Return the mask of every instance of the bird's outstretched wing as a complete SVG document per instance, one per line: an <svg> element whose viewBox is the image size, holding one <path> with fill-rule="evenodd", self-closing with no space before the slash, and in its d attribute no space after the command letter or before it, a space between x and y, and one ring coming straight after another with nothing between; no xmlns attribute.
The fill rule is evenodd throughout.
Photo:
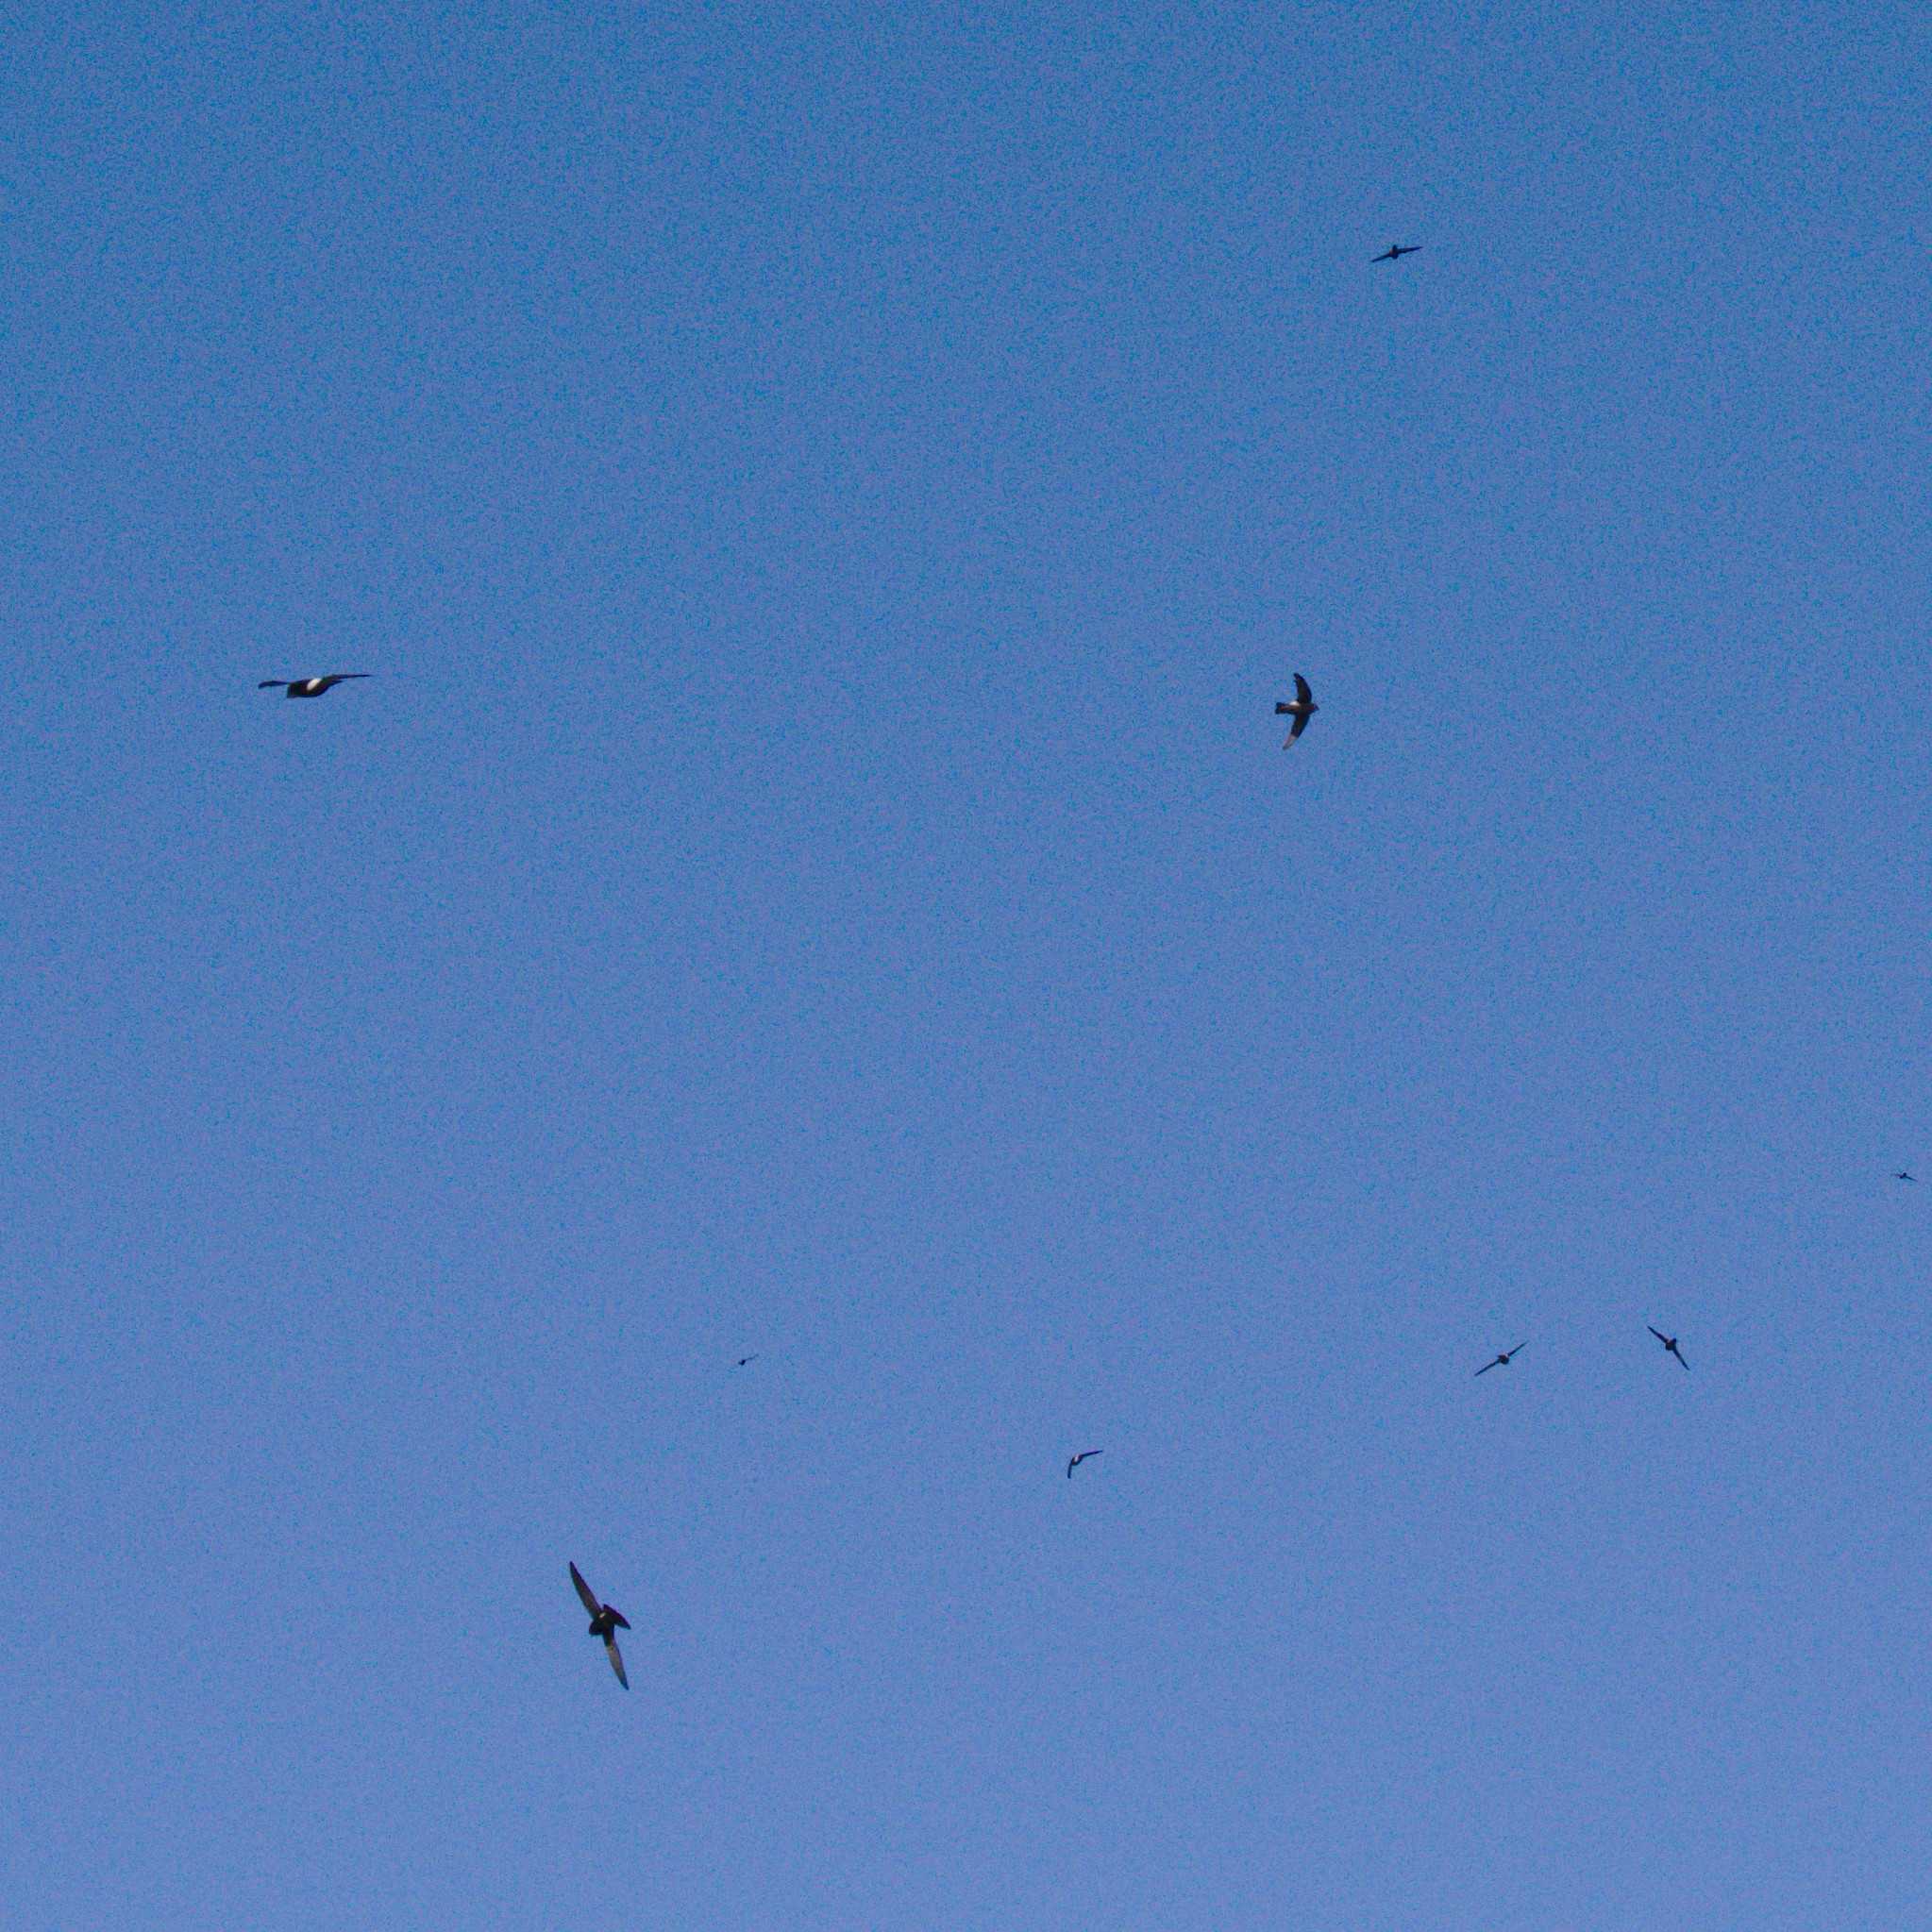
<svg viewBox="0 0 1932 1932"><path fill-rule="evenodd" d="M1648 1331L1662 1343L1669 1347L1669 1339L1654 1327L1647 1324Z"/></svg>
<svg viewBox="0 0 1932 1932"><path fill-rule="evenodd" d="M621 1686L628 1690L629 1685L621 1654L613 1637L606 1637L605 1641L608 1655L614 1672Z"/></svg>
<svg viewBox="0 0 1932 1932"><path fill-rule="evenodd" d="M258 689L277 688L285 688L290 681L285 680L265 680L259 682Z"/></svg>
<svg viewBox="0 0 1932 1932"><path fill-rule="evenodd" d="M1487 1372L1500 1364L1496 1358L1485 1364L1483 1368L1474 1372L1477 1377Z"/></svg>
<svg viewBox="0 0 1932 1932"><path fill-rule="evenodd" d="M1688 1363L1682 1355L1680 1349L1673 1348L1671 1352L1674 1354L1679 1361L1681 1366L1688 1372L1689 1367Z"/></svg>
<svg viewBox="0 0 1932 1932"><path fill-rule="evenodd" d="M573 1562L569 1563L569 1572L577 1592L589 1613L594 1618L601 1614L603 1607Z"/></svg>
<svg viewBox="0 0 1932 1932"><path fill-rule="evenodd" d="M1283 748L1287 748L1302 735L1315 708L1312 691L1305 678L1298 672L1293 674L1297 692L1297 702L1292 705L1278 705L1277 714L1292 713L1294 719L1288 738Z"/></svg>
<svg viewBox="0 0 1932 1932"><path fill-rule="evenodd" d="M358 673L349 674L331 674L331 681L339 682L369 678L375 674Z"/></svg>
<svg viewBox="0 0 1932 1932"><path fill-rule="evenodd" d="M603 1611L612 1619L613 1622L628 1630L632 1627L628 1619L613 1605L606 1604Z"/></svg>

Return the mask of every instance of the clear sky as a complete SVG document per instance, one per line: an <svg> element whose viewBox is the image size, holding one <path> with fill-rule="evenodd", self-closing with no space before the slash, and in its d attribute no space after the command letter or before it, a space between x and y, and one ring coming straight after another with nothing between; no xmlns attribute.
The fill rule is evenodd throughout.
<svg viewBox="0 0 1932 1932"><path fill-rule="evenodd" d="M1922 6L268 7L212 1L17 12L0 63L4 945L0 1902L8 1926L905 1928L1886 1928L1932 1924L1932 1519L1926 627L1932 24ZM630 1617L628 1696L586 1634L567 1560ZM1271 708L1301 670L1323 707L1291 753ZM255 684L330 669L374 674L307 704Z"/></svg>

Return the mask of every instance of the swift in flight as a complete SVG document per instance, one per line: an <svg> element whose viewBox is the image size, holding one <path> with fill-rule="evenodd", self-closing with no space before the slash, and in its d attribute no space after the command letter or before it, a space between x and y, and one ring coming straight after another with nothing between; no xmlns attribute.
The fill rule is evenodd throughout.
<svg viewBox="0 0 1932 1932"><path fill-rule="evenodd" d="M283 688L288 698L319 697L343 681L367 678L373 674L337 674L289 680L260 680L257 689Z"/></svg>
<svg viewBox="0 0 1932 1932"><path fill-rule="evenodd" d="M1294 720L1283 748L1289 748L1303 731L1309 719L1319 709L1307 681L1299 672L1294 675L1297 696L1293 702L1278 701L1275 707L1275 714L1292 716Z"/></svg>
<svg viewBox="0 0 1932 1932"><path fill-rule="evenodd" d="M1506 1367L1527 1343L1518 1345L1507 1352L1502 1352L1474 1373L1478 1376L1497 1367Z"/></svg>
<svg viewBox="0 0 1932 1932"><path fill-rule="evenodd" d="M1683 1368L1688 1371L1688 1364L1683 1357L1679 1349L1677 1337L1665 1336L1654 1327L1649 1327L1649 1332L1662 1343L1666 1352L1676 1357Z"/></svg>
<svg viewBox="0 0 1932 1932"><path fill-rule="evenodd" d="M573 1585L591 1617L588 1634L602 1638L613 1669L621 1686L629 1690L628 1680L620 1652L614 1638L614 1627L631 1628L627 1619L612 1605L600 1602L572 1561L569 1571Z"/></svg>

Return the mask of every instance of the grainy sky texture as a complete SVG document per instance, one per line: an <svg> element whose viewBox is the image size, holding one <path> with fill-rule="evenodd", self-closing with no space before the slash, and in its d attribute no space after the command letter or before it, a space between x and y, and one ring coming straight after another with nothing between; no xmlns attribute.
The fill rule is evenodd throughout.
<svg viewBox="0 0 1932 1932"><path fill-rule="evenodd" d="M1887 1928L1932 1923L1932 1513L1926 659L1932 25L1923 7L268 8L212 4L16 12L0 64L4 969L0 1895L18 1927L1347 1928ZM620 1690L568 1586L570 1558L633 1622ZM1323 708L1291 754L1271 708L1301 669ZM330 669L375 674L308 704L255 684Z"/></svg>

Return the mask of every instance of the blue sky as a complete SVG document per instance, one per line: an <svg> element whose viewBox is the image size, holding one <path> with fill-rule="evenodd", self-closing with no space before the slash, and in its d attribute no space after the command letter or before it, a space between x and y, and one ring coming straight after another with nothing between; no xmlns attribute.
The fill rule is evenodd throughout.
<svg viewBox="0 0 1932 1932"><path fill-rule="evenodd" d="M8 350L5 836L4 1617L10 1715L0 1851L9 1922L30 1926L1894 1927L1928 1920L1927 1017L1927 23L1918 8L950 9L248 8L212 4L28 17L0 62L0 324ZM631 1619L627 1698L584 1634L568 1559ZM1270 709L1300 669L1323 707L1291 755ZM306 705L255 684L335 668L375 675Z"/></svg>

